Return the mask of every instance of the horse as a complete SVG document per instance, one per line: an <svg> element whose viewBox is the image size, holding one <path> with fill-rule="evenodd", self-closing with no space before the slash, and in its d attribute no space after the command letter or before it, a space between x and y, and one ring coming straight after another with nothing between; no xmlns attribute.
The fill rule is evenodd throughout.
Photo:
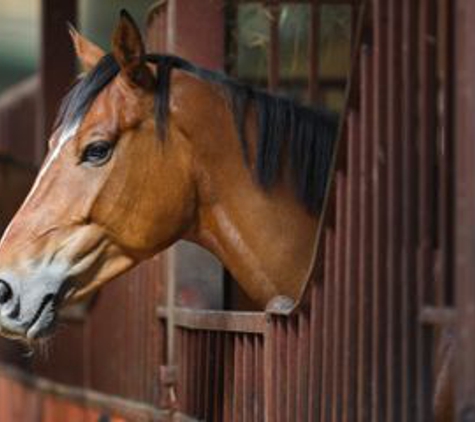
<svg viewBox="0 0 475 422"><path fill-rule="evenodd" d="M31 190L0 241L0 322L2 335L31 340L50 334L60 306L90 294L111 280L181 239L194 242L209 250L218 257L257 306L264 308L271 299L280 294L296 301L312 260L313 245L332 159L338 121L336 115L322 108L311 109L252 88L222 74L205 70L175 56L147 54L140 32L132 18L124 10L112 35L112 53L107 53L71 28L71 34L78 59L85 71L64 99L50 140L48 153Z"/></svg>

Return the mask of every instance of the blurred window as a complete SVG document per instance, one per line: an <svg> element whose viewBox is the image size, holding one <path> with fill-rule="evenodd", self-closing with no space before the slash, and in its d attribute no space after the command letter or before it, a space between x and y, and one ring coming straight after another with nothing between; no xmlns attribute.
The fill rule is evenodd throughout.
<svg viewBox="0 0 475 422"><path fill-rule="evenodd" d="M39 24L40 2L36 0L0 0L0 94L7 88L31 75L36 71L39 55Z"/></svg>
<svg viewBox="0 0 475 422"><path fill-rule="evenodd" d="M351 47L351 33L353 28L354 2L349 0L347 4L340 0L334 4L329 0L318 2L320 6L315 6L315 1L284 2L271 6L268 2L230 2L230 21L228 39L229 71L235 76L257 86L265 87L269 85L269 78L272 74L276 75L277 83L275 91L308 103L321 103L334 110L340 111L343 105L345 85L350 65ZM278 69L272 69L276 62ZM272 55L278 55L273 60Z"/></svg>

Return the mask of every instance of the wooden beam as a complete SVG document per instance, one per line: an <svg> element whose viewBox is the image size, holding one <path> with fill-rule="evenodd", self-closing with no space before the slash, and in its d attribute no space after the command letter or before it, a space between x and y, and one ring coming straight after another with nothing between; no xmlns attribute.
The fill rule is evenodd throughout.
<svg viewBox="0 0 475 422"><path fill-rule="evenodd" d="M68 23L75 25L77 14L77 0L42 0L41 17L41 36L40 75L39 111L37 133L35 145L35 159L37 163L41 161L46 151L46 143L52 129L59 104L74 79L75 71L75 55L68 32Z"/></svg>

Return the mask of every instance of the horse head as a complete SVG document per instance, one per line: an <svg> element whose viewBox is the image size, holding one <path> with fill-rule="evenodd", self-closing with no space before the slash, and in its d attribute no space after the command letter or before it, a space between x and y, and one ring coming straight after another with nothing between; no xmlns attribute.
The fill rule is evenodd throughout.
<svg viewBox="0 0 475 422"><path fill-rule="evenodd" d="M83 296L175 241L188 226L194 211L194 192L189 163L191 159L184 144L177 141L173 128L167 133L167 142L157 142L157 131L154 119L154 99L155 77L150 66L146 64L143 41L135 24L127 13L123 13L113 36L113 51L110 56L73 30L72 35L79 60L88 73L77 83L63 104L56 128L49 141L49 152L29 194L4 234L0 246L0 320L3 334L31 338L45 334L53 324L57 308L65 299Z"/></svg>
<svg viewBox="0 0 475 422"><path fill-rule="evenodd" d="M255 303L263 308L273 296L282 295L296 299L308 274L319 211L324 196L337 126L336 117L325 111L302 107L285 98L271 96L217 73L200 68L178 57L146 54L140 33L130 16L124 12L113 35L112 53L108 54L73 30L72 35L78 57L86 71L64 100L49 145L49 152L29 194L0 241L0 323L3 334L34 339L47 333L53 325L58 307L70 300L81 298L181 238L193 241L207 248L222 261Z"/></svg>

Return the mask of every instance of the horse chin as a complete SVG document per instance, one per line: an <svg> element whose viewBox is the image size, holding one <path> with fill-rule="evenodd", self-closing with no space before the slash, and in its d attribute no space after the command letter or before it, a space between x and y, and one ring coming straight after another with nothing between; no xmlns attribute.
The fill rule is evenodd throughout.
<svg viewBox="0 0 475 422"><path fill-rule="evenodd" d="M28 327L26 331L26 338L29 340L34 340L46 337L51 334L55 327L57 318L57 315L55 307L54 296L50 300L42 303L42 304L36 313L35 317Z"/></svg>

